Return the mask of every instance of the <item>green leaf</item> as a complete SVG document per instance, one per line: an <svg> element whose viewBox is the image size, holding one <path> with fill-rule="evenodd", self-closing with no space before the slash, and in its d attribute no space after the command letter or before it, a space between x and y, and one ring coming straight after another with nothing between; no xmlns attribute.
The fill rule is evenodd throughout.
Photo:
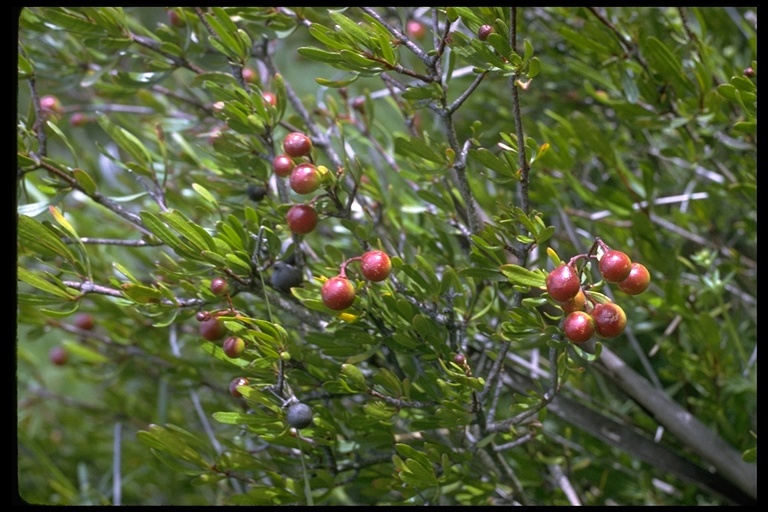
<svg viewBox="0 0 768 512"><path fill-rule="evenodd" d="M689 92L693 92L694 89L692 84L683 71L681 60L673 54L665 44L657 38L652 36L645 39L643 50L649 62L649 63L662 80L671 80L677 89L684 89Z"/></svg>
<svg viewBox="0 0 768 512"><path fill-rule="evenodd" d="M141 442L150 447L199 466L207 470L210 466L200 454L183 441L181 437L161 426L155 424L151 424L148 429L137 432L136 436Z"/></svg>
<svg viewBox="0 0 768 512"><path fill-rule="evenodd" d="M76 299L79 295L76 291L70 292L44 279L38 275L29 271L22 267L17 267L17 278L21 281L26 283L40 290L55 296L58 297L69 300Z"/></svg>
<svg viewBox="0 0 768 512"><path fill-rule="evenodd" d="M300 47L297 51L300 55L311 60L332 64L336 64L342 61L342 59L338 52L330 52L311 47Z"/></svg>
<svg viewBox="0 0 768 512"><path fill-rule="evenodd" d="M42 252L45 256L60 256L69 261L73 262L77 259L67 246L48 228L30 217L23 215L19 215L17 225L17 240L20 245L31 250Z"/></svg>
<svg viewBox="0 0 768 512"><path fill-rule="evenodd" d="M415 138L396 137L395 142L396 150L402 154L415 156L415 157L439 164L444 162L444 157L429 146L426 142L421 139Z"/></svg>
<svg viewBox="0 0 768 512"><path fill-rule="evenodd" d="M149 168L151 167L152 158L150 153L135 135L132 134L123 128L115 124L105 115L100 115L98 121L100 125L120 148L124 150L140 164L144 167Z"/></svg>
<svg viewBox="0 0 768 512"><path fill-rule="evenodd" d="M506 264L499 267L499 270L514 284L533 287L542 288L546 286L546 275L540 271L532 271L518 265L512 264Z"/></svg>

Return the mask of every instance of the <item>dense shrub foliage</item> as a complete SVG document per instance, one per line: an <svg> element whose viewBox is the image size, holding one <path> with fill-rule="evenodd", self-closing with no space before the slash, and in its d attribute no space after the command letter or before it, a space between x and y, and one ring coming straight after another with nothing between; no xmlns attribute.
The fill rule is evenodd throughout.
<svg viewBox="0 0 768 512"><path fill-rule="evenodd" d="M28 503L144 505L511 505L679 505L753 503L756 499L756 107L757 103L756 8L511 8L37 7L22 9L18 20L17 177L17 494ZM547 275L569 264L570 280L549 295Z"/></svg>

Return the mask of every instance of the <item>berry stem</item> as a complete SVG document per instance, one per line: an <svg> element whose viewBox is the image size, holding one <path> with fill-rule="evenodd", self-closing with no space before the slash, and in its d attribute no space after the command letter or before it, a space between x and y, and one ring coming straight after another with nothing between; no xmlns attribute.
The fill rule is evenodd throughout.
<svg viewBox="0 0 768 512"><path fill-rule="evenodd" d="M362 256L357 256L348 259L341 264L340 269L339 275L342 277L346 278L346 269L347 265L354 261L358 261L362 259Z"/></svg>

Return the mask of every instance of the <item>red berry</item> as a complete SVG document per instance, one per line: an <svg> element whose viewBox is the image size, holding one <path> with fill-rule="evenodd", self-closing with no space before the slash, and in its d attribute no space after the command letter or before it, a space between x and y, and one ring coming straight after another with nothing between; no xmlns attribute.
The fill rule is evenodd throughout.
<svg viewBox="0 0 768 512"><path fill-rule="evenodd" d="M168 10L167 13L168 19L171 25L178 28L184 27L186 25L186 21L184 19L177 11L173 10Z"/></svg>
<svg viewBox="0 0 768 512"><path fill-rule="evenodd" d="M217 277L212 280L210 284L210 289L213 294L217 296L221 296L227 293L229 288L227 281L223 278Z"/></svg>
<svg viewBox="0 0 768 512"><path fill-rule="evenodd" d="M482 41L483 41L487 40L488 36L495 31L493 27L490 25L482 25L478 30L478 38Z"/></svg>
<svg viewBox="0 0 768 512"><path fill-rule="evenodd" d="M292 170L296 166L293 160L290 156L283 154L276 156L273 160L272 165L273 171L277 176L282 177L286 177L290 175Z"/></svg>
<svg viewBox="0 0 768 512"><path fill-rule="evenodd" d="M242 70L242 74L243 78L246 83L253 83L256 79L256 73L253 69L248 67L244 67Z"/></svg>
<svg viewBox="0 0 768 512"><path fill-rule="evenodd" d="M563 263L547 275L546 280L546 287L548 292L553 299L560 302L565 302L576 296L581 288L580 281L577 271L572 265Z"/></svg>
<svg viewBox="0 0 768 512"><path fill-rule="evenodd" d="M752 67L748 67L743 70L743 75L749 78L751 78L755 76L755 72L753 68Z"/></svg>
<svg viewBox="0 0 768 512"><path fill-rule="evenodd" d="M322 176L316 167L310 163L301 163L293 168L290 175L289 182L291 189L298 194L309 194L317 190L322 185Z"/></svg>
<svg viewBox="0 0 768 512"><path fill-rule="evenodd" d="M583 311L575 311L567 315L563 324L563 330L566 337L571 341L577 343L583 343L590 339L594 334L596 326L595 321L591 315Z"/></svg>
<svg viewBox="0 0 768 512"><path fill-rule="evenodd" d="M87 313L82 313L75 316L74 321L74 325L79 328L85 330L90 330L94 328L95 322L93 316Z"/></svg>
<svg viewBox="0 0 768 512"><path fill-rule="evenodd" d="M364 253L361 260L361 268L363 276L370 281L379 282L385 280L390 273L392 267L390 258L384 251L374 250Z"/></svg>
<svg viewBox="0 0 768 512"><path fill-rule="evenodd" d="M599 261L598 266L604 280L610 283L617 283L623 281L630 273L632 263L630 259L624 252L616 250L609 250L604 253Z"/></svg>
<svg viewBox="0 0 768 512"><path fill-rule="evenodd" d="M453 361L456 364L460 366L464 366L466 363L466 356L462 354L459 353L454 356Z"/></svg>
<svg viewBox="0 0 768 512"><path fill-rule="evenodd" d="M326 281L323 285L321 291L321 299L327 308L338 311L343 310L351 306L354 301L356 294L356 290L354 284L347 278L340 276L336 276Z"/></svg>
<svg viewBox="0 0 768 512"><path fill-rule="evenodd" d="M265 101L270 105L272 106L276 106L277 104L277 97L274 93L270 92L266 91L268 92L262 92L262 96Z"/></svg>
<svg viewBox="0 0 768 512"><path fill-rule="evenodd" d="M649 286L651 277L649 272L645 266L639 263L632 263L631 270L627 278L618 283L618 287L624 292L630 295L636 295L645 291Z"/></svg>
<svg viewBox="0 0 768 512"><path fill-rule="evenodd" d="M222 346L223 351L228 357L233 358L239 357L243 352L245 348L245 344L243 339L239 337L235 336L229 336L224 342Z"/></svg>
<svg viewBox="0 0 768 512"><path fill-rule="evenodd" d="M415 20L411 20L407 22L406 30L407 34L415 39L419 39L423 38L426 34L426 29L424 25L420 22Z"/></svg>
<svg viewBox="0 0 768 512"><path fill-rule="evenodd" d="M303 133L297 132L292 132L285 136L283 143L283 149L286 154L294 158L303 157L309 154L312 148L312 142L310 138Z"/></svg>
<svg viewBox="0 0 768 512"><path fill-rule="evenodd" d="M40 108L45 111L59 113L61 113L61 103L59 99L55 96L51 95L47 95L40 98Z"/></svg>
<svg viewBox="0 0 768 512"><path fill-rule="evenodd" d="M312 232L318 224L318 215L313 206L302 204L291 206L286 215L286 221L289 228L294 234L306 234Z"/></svg>
<svg viewBox="0 0 768 512"><path fill-rule="evenodd" d="M88 118L84 113L80 112L76 112L71 115L69 120L70 124L75 127L82 126L88 122Z"/></svg>
<svg viewBox="0 0 768 512"><path fill-rule="evenodd" d="M246 386L250 383L246 378L242 377L237 377L232 380L229 385L229 391L231 395L237 398L243 397L242 395L237 389L238 386Z"/></svg>
<svg viewBox="0 0 768 512"><path fill-rule="evenodd" d="M594 320L596 330L598 334L606 338L612 338L621 334L625 328L627 320L626 315L622 308L613 302L596 304L592 310L591 315Z"/></svg>
<svg viewBox="0 0 768 512"><path fill-rule="evenodd" d="M569 313L576 311L583 311L586 304L586 296L581 288L579 290L575 296L568 300L563 302L559 302L560 307L562 308L564 312Z"/></svg>
<svg viewBox="0 0 768 512"><path fill-rule="evenodd" d="M55 346L49 350L49 359L54 365L61 366L67 363L69 358L69 354L67 350L62 346Z"/></svg>
<svg viewBox="0 0 768 512"><path fill-rule="evenodd" d="M205 339L209 341L215 341L221 339L226 334L227 330L222 321L215 317L212 317L199 323L199 334Z"/></svg>

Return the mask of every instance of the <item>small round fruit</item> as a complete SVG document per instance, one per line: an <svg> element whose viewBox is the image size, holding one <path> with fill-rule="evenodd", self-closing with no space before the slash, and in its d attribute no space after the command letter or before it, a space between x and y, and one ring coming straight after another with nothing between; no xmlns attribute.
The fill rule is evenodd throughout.
<svg viewBox="0 0 768 512"><path fill-rule="evenodd" d="M291 132L284 138L283 147L284 152L289 156L295 158L303 157L309 154L312 148L312 141L308 136L300 132Z"/></svg>
<svg viewBox="0 0 768 512"><path fill-rule="evenodd" d="M246 191L247 195L252 201L257 202L261 201L266 196L268 191L265 186L253 184L249 184Z"/></svg>
<svg viewBox="0 0 768 512"><path fill-rule="evenodd" d="M454 356L453 361L456 364L460 366L464 366L466 363L466 356L463 354L459 353Z"/></svg>
<svg viewBox="0 0 768 512"><path fill-rule="evenodd" d="M755 76L755 72L753 68L752 67L748 67L743 70L743 75L749 78L751 78Z"/></svg>
<svg viewBox="0 0 768 512"><path fill-rule="evenodd" d="M583 311L573 311L565 319L563 325L563 330L566 337L571 341L575 343L583 343L590 339L595 334L595 321L591 315Z"/></svg>
<svg viewBox="0 0 768 512"><path fill-rule="evenodd" d="M277 97L274 93L267 91L263 92L262 93L262 97L265 101L265 102L273 107L277 105Z"/></svg>
<svg viewBox="0 0 768 512"><path fill-rule="evenodd" d="M351 306L354 301L356 294L356 290L354 285L347 277L337 276L326 281L323 285L321 291L321 299L327 308L337 311L343 310Z"/></svg>
<svg viewBox="0 0 768 512"><path fill-rule="evenodd" d="M363 276L370 281L379 282L385 280L390 273L392 267L390 258L385 252L378 250L371 250L362 255L361 264L361 268Z"/></svg>
<svg viewBox="0 0 768 512"><path fill-rule="evenodd" d="M621 251L615 250L609 250L604 253L599 261L598 266L600 272L606 282L613 283L618 283L624 280L630 273L632 263L628 255Z"/></svg>
<svg viewBox="0 0 768 512"><path fill-rule="evenodd" d="M639 263L632 263L631 270L628 276L622 281L618 283L619 289L630 295L636 295L642 293L648 288L651 279L650 274L646 267Z"/></svg>
<svg viewBox="0 0 768 512"><path fill-rule="evenodd" d="M576 311L580 311L584 310L586 303L586 296L582 289L579 289L576 295L570 299L566 301L558 303L564 312L569 313Z"/></svg>
<svg viewBox="0 0 768 512"><path fill-rule="evenodd" d="M246 386L250 383L246 378L242 377L237 377L232 380L229 385L229 391L231 395L237 398L243 397L242 395L237 389L238 386Z"/></svg>
<svg viewBox="0 0 768 512"><path fill-rule="evenodd" d="M310 163L302 163L295 166L292 170L289 179L289 183L292 190L298 194L309 194L316 191L322 185L322 177L316 166Z"/></svg>
<svg viewBox="0 0 768 512"><path fill-rule="evenodd" d="M170 9L167 12L168 19L171 25L178 28L183 28L186 24L186 22L182 16L175 10Z"/></svg>
<svg viewBox="0 0 768 512"><path fill-rule="evenodd" d="M306 234L312 232L317 226L319 218L316 210L312 206L303 204L291 206L286 215L286 221L289 228L294 234Z"/></svg>
<svg viewBox="0 0 768 512"><path fill-rule="evenodd" d="M272 167L274 174L280 177L286 177L290 175L295 166L293 159L289 156L285 154L280 154L275 157L272 162Z"/></svg>
<svg viewBox="0 0 768 512"><path fill-rule="evenodd" d="M59 113L61 113L62 107L60 100L55 96L51 95L47 95L40 98L40 108L45 111Z"/></svg>
<svg viewBox="0 0 768 512"><path fill-rule="evenodd" d="M229 289L229 285L225 279L218 277L212 280L210 284L210 289L213 294L217 296L221 296L227 293Z"/></svg>
<svg viewBox="0 0 768 512"><path fill-rule="evenodd" d="M246 83L253 83L256 79L256 73L253 69L248 67L244 67L242 70L242 74L243 78Z"/></svg>
<svg viewBox="0 0 768 512"><path fill-rule="evenodd" d="M88 122L88 118L84 113L80 112L74 112L70 117L69 121L71 126L76 127L82 126Z"/></svg>
<svg viewBox="0 0 768 512"><path fill-rule="evenodd" d="M200 311L196 313L196 320L200 322L202 322L210 319L211 318L211 314L207 311Z"/></svg>
<svg viewBox="0 0 768 512"><path fill-rule="evenodd" d="M594 320L596 333L605 338L612 338L621 334L625 328L627 320L626 315L622 308L613 302L596 304L592 310L591 315Z"/></svg>
<svg viewBox="0 0 768 512"><path fill-rule="evenodd" d="M69 354L67 350L62 346L55 346L50 349L49 354L49 359L54 365L61 366L67 363L69 358Z"/></svg>
<svg viewBox="0 0 768 512"><path fill-rule="evenodd" d="M409 20L406 26L406 31L408 35L416 39L422 39L426 34L426 29L424 25L420 22L415 20Z"/></svg>
<svg viewBox="0 0 768 512"><path fill-rule="evenodd" d="M495 31L493 27L490 25L483 25L479 27L478 32L478 38L482 41L486 41L489 35Z"/></svg>
<svg viewBox="0 0 768 512"><path fill-rule="evenodd" d="M199 334L205 339L209 341L215 341L221 339L226 334L227 330L222 321L215 317L212 317L199 323Z"/></svg>
<svg viewBox="0 0 768 512"><path fill-rule="evenodd" d="M299 403L294 403L289 406L286 411L286 418L290 426L296 429L302 429L307 427L313 422L313 414L311 408L305 404L298 402Z"/></svg>
<svg viewBox="0 0 768 512"><path fill-rule="evenodd" d="M277 290L285 293L289 293L292 287L296 287L301 285L303 281L303 276L300 270L295 266L282 262L278 262L274 265L270 281L271 285Z"/></svg>
<svg viewBox="0 0 768 512"><path fill-rule="evenodd" d="M91 330L95 327L95 322L93 316L87 313L82 313L74 316L74 325L80 329L87 330Z"/></svg>
<svg viewBox="0 0 768 512"><path fill-rule="evenodd" d="M230 336L223 342L222 348L225 354L230 358L236 358L240 356L243 352L245 348L245 343L243 339L239 337L235 336Z"/></svg>
<svg viewBox="0 0 768 512"><path fill-rule="evenodd" d="M546 278L546 287L548 292L553 299L560 302L565 302L577 295L581 288L579 276L575 268L569 264L563 263L548 274Z"/></svg>

